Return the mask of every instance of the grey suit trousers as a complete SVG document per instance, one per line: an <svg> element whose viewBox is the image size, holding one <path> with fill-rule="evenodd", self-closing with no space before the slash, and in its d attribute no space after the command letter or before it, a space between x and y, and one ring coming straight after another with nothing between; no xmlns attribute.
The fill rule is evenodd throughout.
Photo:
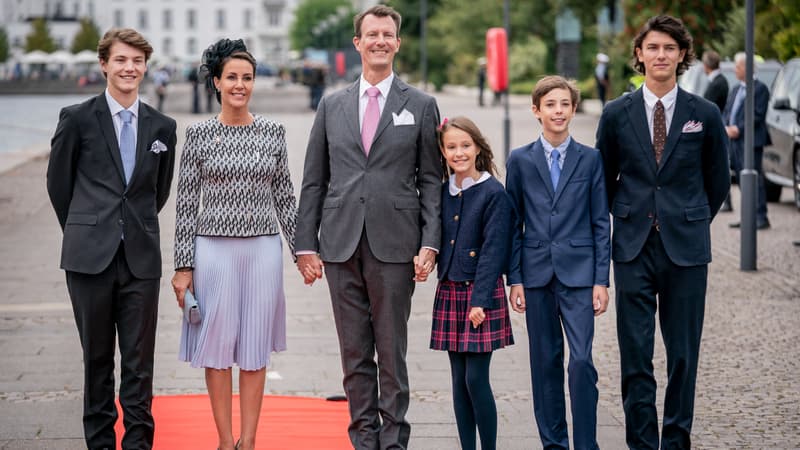
<svg viewBox="0 0 800 450"><path fill-rule="evenodd" d="M362 236L354 254L347 261L340 263L325 262L325 266L339 341L344 378L343 385L349 404L351 423L348 430L354 449L406 449L410 434L410 426L405 417L409 404L408 372L405 359L407 351L407 322L410 314L411 300L415 285L412 279L414 275L413 263L386 263L376 259L370 248L365 232ZM379 357L375 363L375 351Z"/></svg>

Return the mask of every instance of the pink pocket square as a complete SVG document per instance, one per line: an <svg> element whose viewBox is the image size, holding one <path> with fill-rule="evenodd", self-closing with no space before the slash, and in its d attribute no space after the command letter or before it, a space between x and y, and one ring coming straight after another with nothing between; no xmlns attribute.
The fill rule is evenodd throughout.
<svg viewBox="0 0 800 450"><path fill-rule="evenodd" d="M695 133L700 132L703 130L703 126L702 122L692 121L688 121L683 125L682 129L682 133Z"/></svg>

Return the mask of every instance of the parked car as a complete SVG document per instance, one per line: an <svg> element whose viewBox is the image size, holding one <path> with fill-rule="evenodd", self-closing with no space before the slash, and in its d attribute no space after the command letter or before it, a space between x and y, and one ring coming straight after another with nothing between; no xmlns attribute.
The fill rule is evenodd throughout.
<svg viewBox="0 0 800 450"><path fill-rule="evenodd" d="M783 67L775 79L766 117L766 122L773 145L765 147L763 163L764 172L767 183L767 194L768 200L774 201L778 200L783 187L788 187L793 189L795 205L800 209L800 57L788 61Z"/></svg>

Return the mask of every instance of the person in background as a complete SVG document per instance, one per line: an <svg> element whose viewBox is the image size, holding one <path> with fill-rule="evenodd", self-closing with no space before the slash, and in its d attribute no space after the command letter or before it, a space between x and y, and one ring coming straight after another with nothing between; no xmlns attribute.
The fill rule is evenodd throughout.
<svg viewBox="0 0 800 450"><path fill-rule="evenodd" d="M746 52L737 52L734 57L736 78L740 81L731 89L723 114L723 119L729 142L730 161L735 180L739 184L741 172L744 168L744 140L745 127L744 108L746 93L745 77L746 73ZM754 164L753 169L758 173L757 190L756 226L758 230L767 229L771 227L767 214L767 205L765 183L763 168L763 147L773 144L766 125L766 116L770 94L767 86L762 82L754 77L753 81L754 93L753 139ZM732 228L739 228L742 224L738 221L728 224Z"/></svg>
<svg viewBox="0 0 800 450"><path fill-rule="evenodd" d="M481 449L488 450L496 448L497 426L497 411L490 383L489 368L493 351L514 344L503 278L510 252L513 211L503 185L494 176L496 171L490 146L475 124L467 118L459 116L449 120L445 118L438 130L439 141L443 162L450 174L442 190L442 249L438 263L438 284L434 301L430 349L448 351L451 371L453 401L461 448L471 450L476 449L476 426L480 435Z"/></svg>
<svg viewBox="0 0 800 450"><path fill-rule="evenodd" d="M720 57L718 53L712 50L706 50L703 54L702 59L703 67L709 81L709 83L703 95L703 97L716 105L721 113L725 110L729 92L728 82L725 76L722 75L719 69ZM728 212L732 211L732 206L729 193L719 211Z"/></svg>
<svg viewBox="0 0 800 450"><path fill-rule="evenodd" d="M544 448L570 448L566 417L563 350L565 333L569 349L568 379L573 428L574 449L597 449L596 431L597 425L598 377L592 358L594 319L607 310L610 255L610 234L608 210L601 155L596 150L578 143L570 137L569 126L579 103L579 92L573 83L559 76L546 76L537 82L532 92L532 110L544 130L539 139L512 152L507 163L507 188L517 217L508 280L511 286L510 301L515 311L526 314L535 419Z"/></svg>
<svg viewBox="0 0 800 450"><path fill-rule="evenodd" d="M484 93L487 75L486 71L487 67L486 58L481 56L478 61L477 83L478 89L478 105L482 108L484 105Z"/></svg>
<svg viewBox="0 0 800 450"><path fill-rule="evenodd" d="M194 65L192 65L189 69L187 76L187 78L191 85L191 98L192 102L191 110L193 114L200 114L199 84L200 85L198 70L199 68Z"/></svg>
<svg viewBox="0 0 800 450"><path fill-rule="evenodd" d="M202 321L195 325L183 322L178 358L204 370L220 449L253 450L264 391L266 369L270 363L271 353L286 350L286 314L283 278L281 230L291 253L293 249L296 215L296 201L288 167L285 129L283 125L250 112L249 103L254 89L256 61L241 40L221 39L204 52L201 70L212 85L221 108L219 115L188 127L181 159L176 203L175 268L172 284L179 306L183 307L186 290L193 292L199 304ZM239 439L235 446L232 425L232 367L235 363L239 368L241 426Z"/></svg>
<svg viewBox="0 0 800 450"><path fill-rule="evenodd" d="M119 395L125 429L121 447L127 449L149 449L153 447L154 423L152 412L154 352L162 261L158 215L168 199L173 175L176 139L176 122L140 100L139 91L153 48L138 31L128 28L108 30L98 44L98 57L106 85L105 91L81 104L63 108L52 140L47 175L47 191L63 233L61 266L66 272L66 281L83 352L84 372L83 422L86 446L91 449L116 448L117 442L114 427L118 415L115 403L115 344L119 343L121 377Z"/></svg>
<svg viewBox="0 0 800 450"><path fill-rule="evenodd" d="M164 104L167 94L167 88L170 78L170 74L166 67L162 66L153 74L153 80L155 92L158 99L157 109L162 112L164 111Z"/></svg>
<svg viewBox="0 0 800 450"><path fill-rule="evenodd" d="M694 60L692 37L681 20L667 15L651 17L642 27L633 40L634 67L646 77L643 86L634 92L610 102L604 109L598 126L596 146L603 156L606 188L613 220L612 255L614 266L618 341L620 351L621 384L627 446L639 449L690 449L694 410L695 388L704 315L709 262L711 258L710 224L724 201L730 185L726 135L717 107L701 97L682 90L677 84L677 78ZM666 352L667 378L661 434L656 404L656 380L652 371L657 315Z"/></svg>
<svg viewBox="0 0 800 450"><path fill-rule="evenodd" d="M597 88L598 96L603 106L605 105L608 91L610 90L609 72L608 67L609 59L608 55L599 52L596 56L597 64L594 71L595 80Z"/></svg>
<svg viewBox="0 0 800 450"><path fill-rule="evenodd" d="M356 82L321 99L307 145L298 217L296 252L298 269L308 284L323 276L323 266L328 283L342 359L343 384L350 412L349 434L354 449L407 448L411 426L405 418L410 399L406 359L408 322L415 279L422 282L433 267L441 236L440 208L442 170L436 135L439 113L435 98L402 82L393 72L393 60L400 48L401 15L389 6L377 5L355 16L353 43L361 58L363 72Z"/></svg>

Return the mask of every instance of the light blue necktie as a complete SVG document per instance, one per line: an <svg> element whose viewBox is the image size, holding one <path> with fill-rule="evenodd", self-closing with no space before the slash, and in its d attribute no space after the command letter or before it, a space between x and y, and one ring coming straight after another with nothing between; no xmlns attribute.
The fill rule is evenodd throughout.
<svg viewBox="0 0 800 450"><path fill-rule="evenodd" d="M730 114L729 121L729 125L734 125L736 121L736 116L745 98L746 90L744 86L740 86L734 99Z"/></svg>
<svg viewBox="0 0 800 450"><path fill-rule="evenodd" d="M558 183L561 171L559 164L560 155L559 150L553 149L551 153L551 159L550 174L553 187L554 191L556 190Z"/></svg>
<svg viewBox="0 0 800 450"><path fill-rule="evenodd" d="M135 165L136 148L135 147L135 136L132 124L133 113L128 110L121 110L119 115L123 122L120 134L120 150L126 184L129 182L132 173Z"/></svg>

